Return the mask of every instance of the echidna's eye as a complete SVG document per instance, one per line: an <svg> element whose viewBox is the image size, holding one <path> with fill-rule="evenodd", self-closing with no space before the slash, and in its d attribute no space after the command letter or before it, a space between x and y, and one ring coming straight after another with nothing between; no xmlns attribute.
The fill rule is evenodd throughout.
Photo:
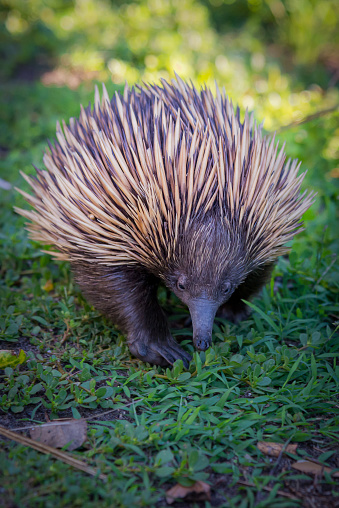
<svg viewBox="0 0 339 508"><path fill-rule="evenodd" d="M179 279L177 282L177 288L182 291L186 289L186 287L183 281Z"/></svg>
<svg viewBox="0 0 339 508"><path fill-rule="evenodd" d="M224 295L230 294L228 293L231 291L231 287L232 287L230 282L226 282L228 283L225 283L223 289Z"/></svg>

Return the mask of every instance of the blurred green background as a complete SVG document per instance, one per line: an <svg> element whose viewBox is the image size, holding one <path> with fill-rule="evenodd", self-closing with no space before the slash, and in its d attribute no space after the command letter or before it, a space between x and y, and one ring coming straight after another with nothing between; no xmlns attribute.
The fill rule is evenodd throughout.
<svg viewBox="0 0 339 508"><path fill-rule="evenodd" d="M46 85L65 85L75 89L82 81L111 79L115 84L173 77L173 69L183 77L210 84L216 79L241 106L256 110L258 116L266 119L265 127L271 129L302 118L317 109L331 107L338 101L337 81L339 77L339 2L334 0L89 0L3 0L1 8L1 79L31 80L39 79Z"/></svg>

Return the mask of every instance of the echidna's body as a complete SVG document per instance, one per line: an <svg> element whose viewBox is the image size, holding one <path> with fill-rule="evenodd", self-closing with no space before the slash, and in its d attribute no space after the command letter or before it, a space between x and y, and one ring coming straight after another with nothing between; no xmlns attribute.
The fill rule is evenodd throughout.
<svg viewBox="0 0 339 508"><path fill-rule="evenodd" d="M296 161L285 161L284 149L262 136L261 129L246 113L243 123L225 96L218 92L215 99L207 88L199 92L178 78L170 84L164 81L162 87L151 85L137 91L126 87L123 96L116 94L111 102L104 87L102 102L97 91L94 108L82 109L79 120L70 119L70 125L57 128L57 141L44 156L46 171L39 171L36 179L25 177L34 189L35 197L22 193L36 211L18 210L31 221L32 238L57 247L56 258L70 260L78 281L86 296L126 332L130 349L139 358L157 364L172 363L179 357L186 363L189 357L171 337L165 316L155 297L160 279L189 307L193 323L195 347L204 350L211 344L211 333L215 313L220 306L231 319L238 320L246 309L241 300L250 298L264 283L277 256L287 251L285 245L300 228L299 218L312 202L313 195L298 195L304 174L297 176L299 166Z"/></svg>

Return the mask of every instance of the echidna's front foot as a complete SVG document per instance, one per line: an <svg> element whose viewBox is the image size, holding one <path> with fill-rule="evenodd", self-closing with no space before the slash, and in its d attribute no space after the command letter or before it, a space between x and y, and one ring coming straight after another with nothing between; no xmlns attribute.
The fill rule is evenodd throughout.
<svg viewBox="0 0 339 508"><path fill-rule="evenodd" d="M157 365L164 366L172 365L176 360L181 359L185 368L187 369L191 360L191 356L187 353L176 343L172 337L171 337L163 341L150 341L149 339L141 338L132 341L128 341L129 348L132 354L144 362L146 362Z"/></svg>

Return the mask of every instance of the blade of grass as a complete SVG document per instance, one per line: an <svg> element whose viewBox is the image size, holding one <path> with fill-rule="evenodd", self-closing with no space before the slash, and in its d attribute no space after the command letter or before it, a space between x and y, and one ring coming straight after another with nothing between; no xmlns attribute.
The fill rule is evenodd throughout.
<svg viewBox="0 0 339 508"><path fill-rule="evenodd" d="M258 307L251 302L245 300L241 300L245 303L251 308L259 314L273 329L280 337L281 333L280 329L269 316L266 315L264 311L263 311Z"/></svg>
<svg viewBox="0 0 339 508"><path fill-rule="evenodd" d="M291 378L293 374L297 369L300 363L304 356L304 353L302 353L302 354L298 359L293 365L282 388L284 388Z"/></svg>

